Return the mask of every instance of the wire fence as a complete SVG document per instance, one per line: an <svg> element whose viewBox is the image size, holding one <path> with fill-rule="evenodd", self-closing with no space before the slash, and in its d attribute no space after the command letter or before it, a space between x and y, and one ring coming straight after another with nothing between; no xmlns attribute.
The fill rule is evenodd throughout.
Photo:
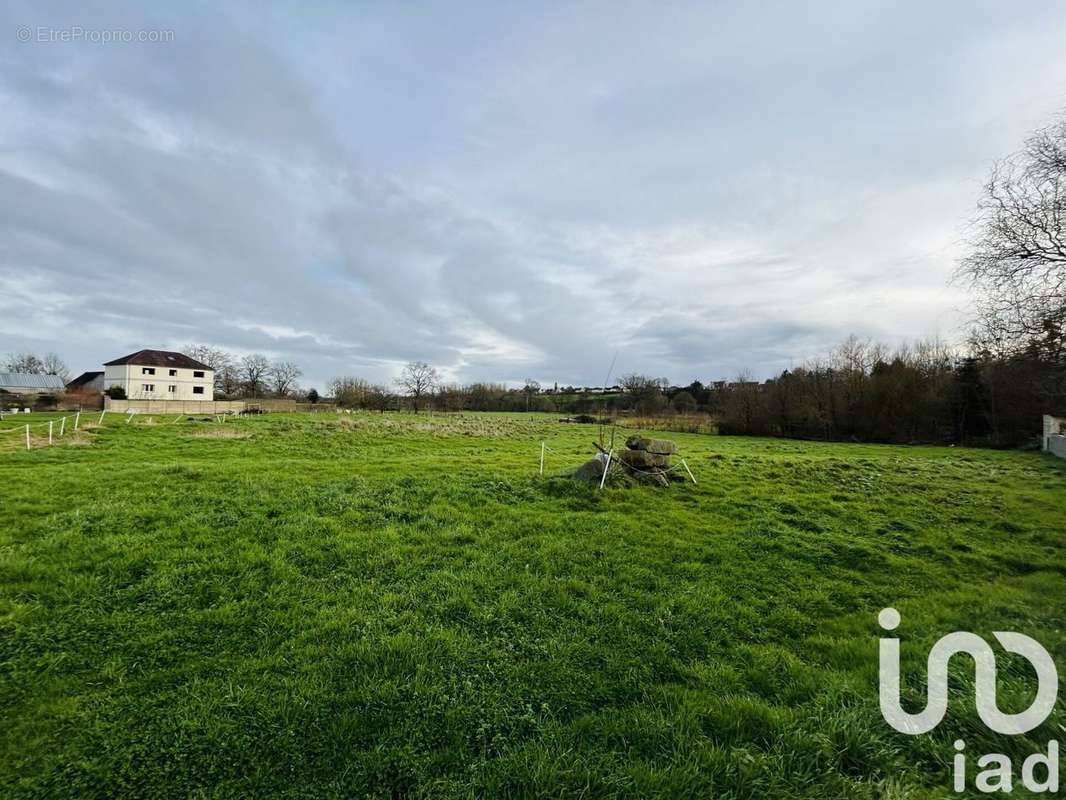
<svg viewBox="0 0 1066 800"><path fill-rule="evenodd" d="M0 431L0 442L10 447L14 441L16 447L23 447L28 450L35 447L50 446L77 433L91 419L98 425L103 423L106 411L100 411L98 418L95 412L84 412L78 411L44 420L12 425L15 414L0 414Z"/></svg>
<svg viewBox="0 0 1066 800"><path fill-rule="evenodd" d="M146 418L142 424L156 425L156 417L161 417L160 425L176 425L187 417L184 413L173 416L142 412L138 408L119 411L105 409L98 412L94 410L79 411L62 415L51 415L46 419L41 419L42 413L35 413L32 422L21 423L19 412L0 412L0 450L32 449L54 445L70 439L81 431L102 426L107 418L121 417L120 424L129 425L137 416ZM223 424L234 414L213 414L203 419ZM83 436L77 443L85 443Z"/></svg>

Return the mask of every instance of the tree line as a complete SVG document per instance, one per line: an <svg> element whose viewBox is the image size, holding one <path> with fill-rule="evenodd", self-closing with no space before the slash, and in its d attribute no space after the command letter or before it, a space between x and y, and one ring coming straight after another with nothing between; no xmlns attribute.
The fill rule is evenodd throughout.
<svg viewBox="0 0 1066 800"><path fill-rule="evenodd" d="M742 378L710 388L706 393L707 407L715 413L722 433L898 443L952 443L1003 447L1027 444L1038 434L1041 415L1060 407L1066 397L1066 370L1061 359L1055 365L1038 348L1002 357L974 349L959 352L937 341L895 348L851 338L823 360L792 370L761 383Z"/></svg>
<svg viewBox="0 0 1066 800"><path fill-rule="evenodd" d="M220 348L208 345L195 345L185 350L185 354L214 370L214 390L216 399L236 398L287 397L303 397L307 394L299 387L298 380L303 374L301 368L294 362L285 360L273 361L261 354L255 353L239 356Z"/></svg>
<svg viewBox="0 0 1066 800"><path fill-rule="evenodd" d="M955 350L934 342L891 351L883 346L851 339L827 358L760 384L741 378L719 388L706 402L720 415L721 430L727 432L895 442L923 441L1016 446L1031 442L1039 433L1042 414L1066 415L1066 125L1066 120L1032 133L1018 152L995 164L980 198L967 253L957 268L956 279L969 285L974 299L973 325L965 347Z"/></svg>
<svg viewBox="0 0 1066 800"><path fill-rule="evenodd" d="M405 365L400 375L391 386L372 383L356 376L338 376L329 381L327 388L330 397L339 407L380 411L408 409L416 412L424 410L453 411L556 411L558 406L540 395L540 388L536 381L527 380L521 389L509 388L503 384L480 382L462 384L445 382L436 368L422 361L412 361Z"/></svg>

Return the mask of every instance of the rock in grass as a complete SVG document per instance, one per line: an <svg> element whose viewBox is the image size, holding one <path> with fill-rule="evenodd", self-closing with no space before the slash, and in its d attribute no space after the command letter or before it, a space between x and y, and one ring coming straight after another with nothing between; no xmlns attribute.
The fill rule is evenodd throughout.
<svg viewBox="0 0 1066 800"><path fill-rule="evenodd" d="M628 466L643 469L654 467L668 467L670 459L668 455L642 450L625 450L618 453L617 457L620 461Z"/></svg>
<svg viewBox="0 0 1066 800"><path fill-rule="evenodd" d="M647 437L631 436L626 441L626 446L631 451L643 451L655 454L670 455L677 453L678 448L675 442L669 440L657 439Z"/></svg>
<svg viewBox="0 0 1066 800"><path fill-rule="evenodd" d="M593 482L599 482L602 477L605 463L596 457L586 462L576 469L572 474L572 479L576 481Z"/></svg>
<svg viewBox="0 0 1066 800"><path fill-rule="evenodd" d="M656 470L651 471L643 471L635 474L634 477L639 483L648 483L661 486L668 486L671 479L670 475L666 473Z"/></svg>

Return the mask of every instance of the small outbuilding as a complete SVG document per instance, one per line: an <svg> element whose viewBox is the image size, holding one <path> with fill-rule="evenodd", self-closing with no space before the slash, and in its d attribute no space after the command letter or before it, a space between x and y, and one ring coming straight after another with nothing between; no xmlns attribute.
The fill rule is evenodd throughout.
<svg viewBox="0 0 1066 800"><path fill-rule="evenodd" d="M104 389L104 371L88 371L83 373L66 384L66 391L90 394L88 393L102 393Z"/></svg>

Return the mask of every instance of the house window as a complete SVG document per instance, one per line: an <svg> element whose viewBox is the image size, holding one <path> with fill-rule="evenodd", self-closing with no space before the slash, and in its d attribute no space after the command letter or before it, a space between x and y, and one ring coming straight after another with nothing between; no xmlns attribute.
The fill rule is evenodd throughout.
<svg viewBox="0 0 1066 800"><path fill-rule="evenodd" d="M142 374L147 375L155 375L155 368L151 367L142 367Z"/></svg>
<svg viewBox="0 0 1066 800"><path fill-rule="evenodd" d="M194 371L193 373L193 377L196 378L203 378L204 376L204 371Z"/></svg>
<svg viewBox="0 0 1066 800"><path fill-rule="evenodd" d="M170 369L168 373L170 377L171 376L176 376L177 374L177 370L175 369Z"/></svg>
<svg viewBox="0 0 1066 800"><path fill-rule="evenodd" d="M197 386L193 387L193 393L196 394L203 394L204 392L204 387L200 386Z"/></svg>
<svg viewBox="0 0 1066 800"><path fill-rule="evenodd" d="M154 392L154 384L142 384L142 391L149 393Z"/></svg>
<svg viewBox="0 0 1066 800"><path fill-rule="evenodd" d="M177 388L176 385L168 385L168 392L171 393L175 393Z"/></svg>

